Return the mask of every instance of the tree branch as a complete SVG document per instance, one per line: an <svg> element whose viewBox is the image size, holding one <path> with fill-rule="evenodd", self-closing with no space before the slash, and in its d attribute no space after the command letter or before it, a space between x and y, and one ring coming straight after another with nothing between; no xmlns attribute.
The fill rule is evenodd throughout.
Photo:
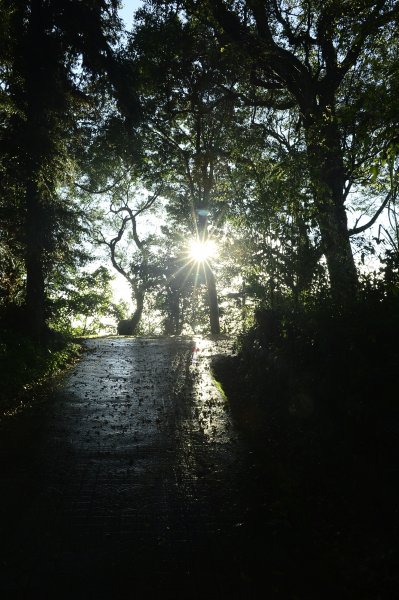
<svg viewBox="0 0 399 600"><path fill-rule="evenodd" d="M387 195L380 207L374 215L365 225L358 227L353 228L349 230L349 236L357 235L357 234L361 233L366 230L374 224L389 202L393 196L391 190Z"/></svg>
<svg viewBox="0 0 399 600"><path fill-rule="evenodd" d="M365 41L368 36L374 34L380 27L388 22L393 16L397 15L399 11L399 7L396 7L395 9L384 14L379 13L386 3L386 0L378 0L373 10L368 15L359 28L359 32L352 46L348 51L346 56L338 68L339 74L339 81L341 81L345 75L356 62L359 56Z"/></svg>
<svg viewBox="0 0 399 600"><path fill-rule="evenodd" d="M105 188L98 190L94 190L76 182L74 183L75 187L77 187L83 191L84 191L91 194L103 194L107 193L113 189L126 177L126 173L122 175L115 181L110 185Z"/></svg>
<svg viewBox="0 0 399 600"><path fill-rule="evenodd" d="M133 280L129 275L117 261L116 258L116 248L118 243L122 238L127 224L129 219L126 216L123 220L117 235L111 241L107 242L103 235L103 243L109 247L110 251L111 258L111 262L114 268L127 280L130 285L133 285Z"/></svg>
<svg viewBox="0 0 399 600"><path fill-rule="evenodd" d="M257 99L248 97L246 94L232 90L223 86L220 87L228 92L230 96L236 99L239 99L243 102L244 106L253 107L261 107L273 109L278 110L286 110L292 108L296 106L296 101L287 99L285 100L281 99L279 100L271 98L263 99ZM256 83L253 84L257 85Z"/></svg>
<svg viewBox="0 0 399 600"><path fill-rule="evenodd" d="M263 67L267 72L284 81L289 91L299 98L305 96L311 83L308 71L294 54L274 41L269 25L267 15L263 8L265 3L258 0L247 0L247 4L253 13L258 26L259 33L258 40L246 26L242 24L237 14L227 8L223 0L212 0L208 5L216 21L230 40L234 43L244 47L248 55L259 63L260 57L266 55L266 61L262 61Z"/></svg>
<svg viewBox="0 0 399 600"><path fill-rule="evenodd" d="M324 59L328 76L332 73L336 76L337 66L337 61L336 50L334 46L330 32L330 28L333 27L335 15L335 5L327 5L327 9L325 6L321 12L317 24L317 41L321 49L323 59Z"/></svg>

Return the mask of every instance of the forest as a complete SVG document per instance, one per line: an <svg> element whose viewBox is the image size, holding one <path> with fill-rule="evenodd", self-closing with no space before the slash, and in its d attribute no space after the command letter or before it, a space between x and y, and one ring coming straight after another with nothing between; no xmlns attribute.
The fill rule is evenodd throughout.
<svg viewBox="0 0 399 600"><path fill-rule="evenodd" d="M151 598L174 599L233 598L388 600L399 597L398 511L397 490L399 455L399 0L44 0L0 0L0 522L0 589L5 597L46 598Z"/></svg>
<svg viewBox="0 0 399 600"><path fill-rule="evenodd" d="M78 337L102 334L177 336L227 336L235 340L234 367L248 394L260 401L265 389L281 408L282 397L292 411L307 414L318 406L360 419L394 408L398 361L399 225L397 208L399 132L398 2L394 0L280 0L144 1L128 31L119 15L118 0L23 0L1 0L0 69L0 186L0 363L3 373L2 410L11 406L20 393L76 357ZM130 292L123 299L115 290L115 274ZM231 367L226 361L219 366L223 373Z"/></svg>

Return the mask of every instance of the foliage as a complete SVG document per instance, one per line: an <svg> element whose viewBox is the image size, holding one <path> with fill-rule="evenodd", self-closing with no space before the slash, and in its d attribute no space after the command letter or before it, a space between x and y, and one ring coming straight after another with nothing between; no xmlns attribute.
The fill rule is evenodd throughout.
<svg viewBox="0 0 399 600"><path fill-rule="evenodd" d="M399 314L397 310L398 286L392 295L390 284L371 285L370 281L363 285L362 297L344 309L333 305L330 301L317 299L305 306L297 307L286 298L281 298L280 304L271 308L260 308L255 312L255 325L241 337L239 356L239 368L250 397L264 408L267 414L278 414L279 418L288 419L294 417L319 419L326 415L334 421L349 419L351 423L370 424L377 413L395 410L396 397L393 393L398 384L396 364L399 359L397 342L399 331Z"/></svg>
<svg viewBox="0 0 399 600"><path fill-rule="evenodd" d="M31 338L24 334L2 328L0 332L0 371L2 375L2 385L0 395L0 422L6 415L11 415L29 405L32 401L33 392L51 376L53 376L64 369L78 358L81 350L80 345L72 341L70 337L54 333L47 347L39 346L33 342Z"/></svg>
<svg viewBox="0 0 399 600"><path fill-rule="evenodd" d="M299 2L294 11L290 2L209 2L197 3L160 0L152 4L158 22L180 22L186 31L203 31L212 49L203 48L196 57L199 65L207 61L207 75L213 86L207 88L211 98L218 98L216 90L231 102L233 120L249 138L255 139L257 130L263 134L263 154L270 158L270 141L276 140L287 145L287 139L297 138L297 157L302 156L302 181L299 187L310 193L313 214L309 215L309 201L292 204L283 199L286 215L294 223L299 221L301 230L308 225L309 218L316 224L321 240L321 251L326 257L332 294L344 302L356 293L357 279L349 238L355 231L348 232L345 204L351 189L370 181L377 156L385 145L393 154L392 131L397 131L398 115L387 94L382 73L389 72L391 86L396 86L397 66L396 22L398 17L397 3L387 5L372 1L363 3L358 11L349 3ZM383 125L379 108L382 102L386 108L385 121L391 123L391 133ZM185 76L184 66L174 72L183 81ZM158 27L159 40L163 45L163 30ZM224 78L217 77L222 69Z"/></svg>
<svg viewBox="0 0 399 600"><path fill-rule="evenodd" d="M8 255L16 258L7 265L9 272L5 279L8 283L13 276L12 265L18 264L24 295L26 323L34 337L43 342L46 333L48 285L53 276L53 263L61 263L66 253L73 253L73 242L77 247L79 240L75 238L71 241L70 221L74 206L66 189L71 190L88 123L95 113L94 107L99 106L102 90L110 88L103 76L106 71L115 84L116 57L112 51L120 25L116 17L117 2L110 0L94 4L90 1L62 3L25 0L17 4L4 0L0 6L4 37L0 49L0 71L2 95L1 112L1 151L2 189L0 209L4 218L1 239Z"/></svg>
<svg viewBox="0 0 399 600"><path fill-rule="evenodd" d="M112 276L105 267L101 266L91 272L72 272L67 283L63 282L62 289L59 289L51 301L52 322L54 330L67 331L81 336L95 334L110 328L115 332L117 321L126 318L127 306L123 303L113 303L113 292L111 286Z"/></svg>

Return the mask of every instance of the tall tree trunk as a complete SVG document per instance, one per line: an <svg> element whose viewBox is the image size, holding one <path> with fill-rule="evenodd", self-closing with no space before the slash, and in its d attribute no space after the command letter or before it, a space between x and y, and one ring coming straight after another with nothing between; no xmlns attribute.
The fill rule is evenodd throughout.
<svg viewBox="0 0 399 600"><path fill-rule="evenodd" d="M215 276L209 264L205 262L204 265L205 275L208 295L208 299L210 322L211 334L220 334L219 310L217 293Z"/></svg>
<svg viewBox="0 0 399 600"><path fill-rule="evenodd" d="M339 304L346 304L356 297L358 289L358 277L350 242L345 205L344 189L345 177L339 131L335 118L331 113L324 112L316 121L312 120L305 124L308 160L315 201L316 215L321 234L324 254L326 258L330 280L332 298Z"/></svg>
<svg viewBox="0 0 399 600"><path fill-rule="evenodd" d="M318 221L322 238L324 253L326 258L330 280L331 290L333 299L340 304L346 304L351 301L356 297L358 290L358 278L349 237L346 212L343 205L338 203L319 209L319 214Z"/></svg>
<svg viewBox="0 0 399 600"><path fill-rule="evenodd" d="M136 331L141 320L144 308L145 290L137 286L134 289L135 295L136 307L131 320L132 335L134 335Z"/></svg>
<svg viewBox="0 0 399 600"><path fill-rule="evenodd" d="M207 261L204 261L203 265L207 289L211 334L220 335L220 330L219 309L215 277L211 267ZM206 215L199 215L198 222L198 232L200 241L205 243L208 238L208 220Z"/></svg>
<svg viewBox="0 0 399 600"><path fill-rule="evenodd" d="M50 141L52 133L48 115L48 105L52 98L53 81L55 74L49 69L47 37L44 28L44 9L42 0L31 0L27 38L22 47L22 61L25 84L24 90L26 109L25 137L24 141L26 156L24 175L25 179L26 251L25 263L26 267L26 302L27 324L30 335L38 342L44 342L46 328L45 305L46 300L44 259L46 246L49 236L48 207L46 203L46 193L40 183L47 163L53 158L47 154L47 150L51 145Z"/></svg>
<svg viewBox="0 0 399 600"><path fill-rule="evenodd" d="M27 182L26 199L26 299L27 324L30 335L38 342L42 342L46 327L45 314L45 294L44 269L43 262L44 258L43 229L43 212L40 200L39 192L35 181L31 180Z"/></svg>

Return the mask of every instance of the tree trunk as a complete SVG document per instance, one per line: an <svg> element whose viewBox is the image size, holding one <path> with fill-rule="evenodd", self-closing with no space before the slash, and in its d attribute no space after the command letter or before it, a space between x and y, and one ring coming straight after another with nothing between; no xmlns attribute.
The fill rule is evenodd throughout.
<svg viewBox="0 0 399 600"><path fill-rule="evenodd" d="M136 331L141 320L144 307L145 292L143 289L136 287L135 292L136 308L131 320L132 326L132 335L134 335Z"/></svg>
<svg viewBox="0 0 399 600"><path fill-rule="evenodd" d="M205 261L203 265L206 283L207 287L211 334L220 334L219 310L217 293L215 276L209 264ZM198 234L201 242L205 243L208 238L208 217L204 215L198 215Z"/></svg>
<svg viewBox="0 0 399 600"><path fill-rule="evenodd" d="M216 282L214 274L209 264L205 263L204 264L205 275L208 295L211 334L220 334L219 310L216 286Z"/></svg>
<svg viewBox="0 0 399 600"><path fill-rule="evenodd" d="M40 201L39 193L36 183L32 180L27 182L26 199L26 300L27 325L29 333L35 341L42 342L46 331L45 308L45 298L44 267L43 262L44 258L43 229L43 212Z"/></svg>
<svg viewBox="0 0 399 600"><path fill-rule="evenodd" d="M45 54L47 47L43 21L43 6L41 0L31 0L27 41L21 40L21 71L24 75L24 89L23 93L26 110L26 119L24 127L24 141L26 161L20 176L24 176L25 192L25 216L26 254L25 258L26 274L26 308L28 332L36 342L43 342L46 330L45 304L46 300L44 259L46 245L49 236L48 225L48 207L46 211L43 188L37 183L42 177L42 172L45 162L46 149L50 146L49 141L51 137L50 124L47 118L48 109L47 104L54 73L49 72Z"/></svg>
<svg viewBox="0 0 399 600"><path fill-rule="evenodd" d="M315 201L316 215L321 234L324 254L326 258L330 280L332 298L339 304L345 305L356 297L358 289L358 277L350 243L346 212L344 204L345 200L344 193L345 176L339 130L334 115L323 112L317 120L308 121L305 125L308 158Z"/></svg>
<svg viewBox="0 0 399 600"><path fill-rule="evenodd" d="M337 204L320 210L318 220L329 273L332 297L338 303L342 305L352 301L356 297L358 289L358 278L349 237L346 212L344 206Z"/></svg>
<svg viewBox="0 0 399 600"><path fill-rule="evenodd" d="M118 335L134 335L139 324L140 323L144 307L145 291L137 287L134 288L135 295L136 307L135 311L130 319L125 319L118 322L117 329Z"/></svg>

